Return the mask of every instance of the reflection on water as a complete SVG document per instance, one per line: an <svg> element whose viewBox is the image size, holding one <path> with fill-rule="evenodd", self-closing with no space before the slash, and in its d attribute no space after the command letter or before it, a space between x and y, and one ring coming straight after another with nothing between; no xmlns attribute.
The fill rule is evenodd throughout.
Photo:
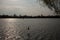
<svg viewBox="0 0 60 40"><path fill-rule="evenodd" d="M11 40L15 40L16 35L17 37L16 28L16 27L14 23L7 23L5 29L5 33L4 31L6 38L5 36L5 40ZM14 20L12 19L9 19L5 21L9 22L14 22ZM13 39L13 38L14 38L14 39Z"/></svg>
<svg viewBox="0 0 60 40"><path fill-rule="evenodd" d="M15 23L16 20L14 19L1 19L1 21L2 21L0 25L1 25L0 28L1 28L3 29L0 29L1 31L0 30L1 37L0 35L0 40L19 40L17 39L24 40L21 38L22 37L18 35L18 30L16 29L17 27Z"/></svg>
<svg viewBox="0 0 60 40"><path fill-rule="evenodd" d="M59 34L60 33L59 30L60 30L60 27L59 26L60 26L60 19L0 19L0 40L29 40L30 39L30 40L58 40L59 38L60 37ZM29 26L30 30L27 29ZM29 36L29 39L28 39L28 36ZM28 34L29 33L29 34ZM30 36L29 36L30 35Z"/></svg>

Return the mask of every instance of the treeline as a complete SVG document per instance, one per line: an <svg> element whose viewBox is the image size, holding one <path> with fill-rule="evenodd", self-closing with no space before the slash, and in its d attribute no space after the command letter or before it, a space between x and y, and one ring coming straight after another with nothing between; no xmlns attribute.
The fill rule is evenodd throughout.
<svg viewBox="0 0 60 40"><path fill-rule="evenodd" d="M23 15L25 16L19 15L21 16L13 15L14 16L8 15L0 15L0 18L60 18L60 15L51 15L45 16L41 15L37 16L31 16Z"/></svg>

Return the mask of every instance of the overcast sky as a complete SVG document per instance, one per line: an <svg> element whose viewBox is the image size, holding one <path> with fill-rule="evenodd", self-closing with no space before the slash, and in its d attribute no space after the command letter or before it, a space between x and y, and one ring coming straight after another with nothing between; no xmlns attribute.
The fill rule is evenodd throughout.
<svg viewBox="0 0 60 40"><path fill-rule="evenodd" d="M0 14L6 14L10 15L15 14L20 15L18 14L25 15L40 15L41 14L46 15L53 14L54 11L51 11L41 0L39 5L39 2L36 0L0 0Z"/></svg>

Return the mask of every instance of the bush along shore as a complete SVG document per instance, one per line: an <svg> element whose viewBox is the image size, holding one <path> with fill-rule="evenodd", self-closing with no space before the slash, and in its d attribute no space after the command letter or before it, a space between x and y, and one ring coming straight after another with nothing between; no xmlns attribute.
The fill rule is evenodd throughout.
<svg viewBox="0 0 60 40"><path fill-rule="evenodd" d="M25 15L21 16L20 14L20 16L14 15L13 16L9 15L0 15L0 18L60 18L60 15L50 15L46 16L40 15L42 16L38 15L40 16L29 16Z"/></svg>

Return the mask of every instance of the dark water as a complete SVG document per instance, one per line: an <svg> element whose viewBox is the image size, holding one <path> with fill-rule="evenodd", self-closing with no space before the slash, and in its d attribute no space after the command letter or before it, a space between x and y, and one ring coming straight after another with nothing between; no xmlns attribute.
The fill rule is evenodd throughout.
<svg viewBox="0 0 60 40"><path fill-rule="evenodd" d="M55 18L51 19L53 18L49 19L45 18L47 19L41 18L43 19L0 19L0 40L60 40L60 19L57 18L56 20L56 18L54 19ZM29 31L28 29L29 26ZM28 36L28 34L29 34L29 35Z"/></svg>

